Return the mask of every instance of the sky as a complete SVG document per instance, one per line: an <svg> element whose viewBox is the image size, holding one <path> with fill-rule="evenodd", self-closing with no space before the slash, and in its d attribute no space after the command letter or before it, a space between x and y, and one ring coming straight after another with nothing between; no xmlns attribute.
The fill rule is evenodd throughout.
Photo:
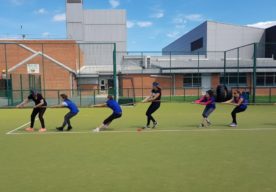
<svg viewBox="0 0 276 192"><path fill-rule="evenodd" d="M84 0L84 9L125 9L127 12L127 51L160 51L166 46L192 29L207 20L240 25L249 25L251 26L265 28L276 24L276 0ZM35 39L46 39L50 38L57 39L66 39L65 8L65 0L0 0L0 38L21 38L21 34L26 34L26 38Z"/></svg>

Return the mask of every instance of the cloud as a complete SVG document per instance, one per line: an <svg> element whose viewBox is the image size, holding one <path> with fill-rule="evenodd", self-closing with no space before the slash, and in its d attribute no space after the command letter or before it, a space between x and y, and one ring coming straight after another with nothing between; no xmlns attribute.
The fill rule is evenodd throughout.
<svg viewBox="0 0 276 192"><path fill-rule="evenodd" d="M153 25L153 23L149 21L141 21L137 22L137 25L142 28L149 27Z"/></svg>
<svg viewBox="0 0 276 192"><path fill-rule="evenodd" d="M118 7L120 5L120 1L118 0L109 0L109 3L113 9Z"/></svg>
<svg viewBox="0 0 276 192"><path fill-rule="evenodd" d="M170 32L165 35L170 38L175 38L179 37L180 33L179 31L172 31L174 32Z"/></svg>
<svg viewBox="0 0 276 192"><path fill-rule="evenodd" d="M189 14L191 15L186 15L183 17L187 20L191 21L200 22L204 20L204 17L200 14Z"/></svg>
<svg viewBox="0 0 276 192"><path fill-rule="evenodd" d="M58 22L62 22L66 20L66 16L65 13L60 13L62 14L58 14L54 15L53 20L53 21Z"/></svg>
<svg viewBox="0 0 276 192"><path fill-rule="evenodd" d="M34 11L36 14L43 15L47 13L46 9L42 8L39 9Z"/></svg>
<svg viewBox="0 0 276 192"><path fill-rule="evenodd" d="M10 0L10 4L11 3L14 5L19 6L25 3L23 2L26 0Z"/></svg>
<svg viewBox="0 0 276 192"><path fill-rule="evenodd" d="M263 29L271 27L275 25L276 25L276 21L267 21L263 22L258 22L253 24L249 24L246 26L253 27L262 28Z"/></svg>
<svg viewBox="0 0 276 192"><path fill-rule="evenodd" d="M165 16L164 11L165 10L157 10L152 14L151 13L150 17L153 18L159 19L164 17Z"/></svg>
<svg viewBox="0 0 276 192"><path fill-rule="evenodd" d="M150 21L127 21L127 28L132 28L136 26L142 28L144 28L152 26L154 24Z"/></svg>
<svg viewBox="0 0 276 192"><path fill-rule="evenodd" d="M127 21L127 28L133 28L135 26L135 22L131 21Z"/></svg>
<svg viewBox="0 0 276 192"><path fill-rule="evenodd" d="M49 37L50 33L49 32L45 32L41 34L43 35L41 36L45 37Z"/></svg>

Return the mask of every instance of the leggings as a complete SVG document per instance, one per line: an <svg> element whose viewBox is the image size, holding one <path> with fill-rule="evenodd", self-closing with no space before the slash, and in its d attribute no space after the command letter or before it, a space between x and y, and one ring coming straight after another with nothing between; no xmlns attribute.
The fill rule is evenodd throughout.
<svg viewBox="0 0 276 192"><path fill-rule="evenodd" d="M121 117L122 116L121 112L120 114L112 113L114 114L111 114L108 118L104 120L103 124L105 125L109 125L113 120Z"/></svg>
<svg viewBox="0 0 276 192"><path fill-rule="evenodd" d="M147 119L147 126L151 125L150 124L150 121L153 121L154 123L156 122L154 118L153 119L152 115L160 106L160 102L155 102L157 103L152 103L149 107L146 113Z"/></svg>
<svg viewBox="0 0 276 192"><path fill-rule="evenodd" d="M35 118L37 114L39 114L39 118L41 125L42 128L45 128L45 125L43 116L46 110L46 108L34 108L31 115L31 126L29 127L33 128L34 126Z"/></svg>
<svg viewBox="0 0 276 192"><path fill-rule="evenodd" d="M231 114L232 116L233 121L232 122L236 124L237 124L236 115L238 113L243 112L247 109L245 108L241 108L238 106L234 108Z"/></svg>
<svg viewBox="0 0 276 192"><path fill-rule="evenodd" d="M67 123L68 127L71 127L70 119L76 115L78 114L76 113L68 112L64 117L64 121L62 127L63 129L66 125Z"/></svg>

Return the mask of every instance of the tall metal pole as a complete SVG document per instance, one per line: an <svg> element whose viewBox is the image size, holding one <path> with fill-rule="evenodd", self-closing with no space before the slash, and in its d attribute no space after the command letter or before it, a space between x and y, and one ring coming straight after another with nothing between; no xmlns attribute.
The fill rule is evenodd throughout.
<svg viewBox="0 0 276 192"><path fill-rule="evenodd" d="M238 72L237 76L237 80L238 88L240 87L239 84L240 83L239 80L240 76L239 71L239 67L240 61L239 56L240 58L239 54L240 56L240 48L238 48L237 51L237 72Z"/></svg>
<svg viewBox="0 0 276 192"><path fill-rule="evenodd" d="M255 103L256 99L256 72L257 58L256 60L257 54L257 43L254 43L254 51L253 58L254 56L253 61L253 93L252 102Z"/></svg>
<svg viewBox="0 0 276 192"><path fill-rule="evenodd" d="M116 43L114 43L113 58L113 83L114 83L113 88L114 90L113 89L114 93L114 99L117 100L117 75L116 60Z"/></svg>
<svg viewBox="0 0 276 192"><path fill-rule="evenodd" d="M8 63L7 58L7 48L5 43L4 45L4 54L5 60L6 70L6 74L5 72L6 77L4 78L6 78L5 83L6 81L6 94L8 98L8 105L10 105L10 96L9 98L10 94L9 95L10 91L9 89L8 74L8 65L7 61Z"/></svg>
<svg viewBox="0 0 276 192"><path fill-rule="evenodd" d="M224 79L223 82L224 80L224 85L226 85L226 51L224 51Z"/></svg>

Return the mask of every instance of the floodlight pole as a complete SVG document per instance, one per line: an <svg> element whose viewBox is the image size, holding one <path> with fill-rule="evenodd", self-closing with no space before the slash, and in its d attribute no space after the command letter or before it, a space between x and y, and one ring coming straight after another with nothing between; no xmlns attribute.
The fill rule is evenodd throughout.
<svg viewBox="0 0 276 192"><path fill-rule="evenodd" d="M114 43L113 58L113 86L114 98L115 100L119 99L117 97L117 75L116 60L116 43Z"/></svg>

